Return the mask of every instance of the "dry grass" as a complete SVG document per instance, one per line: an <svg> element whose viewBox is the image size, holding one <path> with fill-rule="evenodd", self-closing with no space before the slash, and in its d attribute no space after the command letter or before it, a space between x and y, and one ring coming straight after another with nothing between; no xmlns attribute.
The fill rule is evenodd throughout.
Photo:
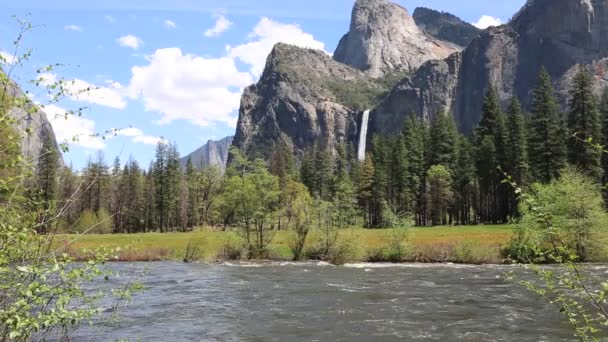
<svg viewBox="0 0 608 342"><path fill-rule="evenodd" d="M144 234L90 235L82 236L65 250L78 259L86 259L86 255L79 251L83 249L106 248L120 248L117 261L141 261L182 260L189 243L201 249L201 260L212 261L224 255L224 247L227 241L233 242L239 238L234 232L220 232L199 231L188 233L169 233L165 234L153 233ZM511 239L512 227L505 224L497 226L474 226L452 227L415 228L410 231L408 242L408 251L404 261L431 262L501 263L500 249ZM388 230L373 230L351 229L352 236L357 236L359 246L370 254L385 247L390 238ZM289 234L285 232L278 232L272 244L272 256L278 259L291 259L291 254L288 245ZM70 241L75 237L66 235L62 237L62 246L65 241ZM315 238L308 238L309 244Z"/></svg>

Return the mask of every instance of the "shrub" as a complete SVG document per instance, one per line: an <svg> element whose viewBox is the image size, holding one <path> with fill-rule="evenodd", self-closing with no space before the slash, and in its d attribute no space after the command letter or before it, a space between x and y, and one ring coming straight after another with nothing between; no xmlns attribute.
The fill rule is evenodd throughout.
<svg viewBox="0 0 608 342"><path fill-rule="evenodd" d="M520 262L558 262L565 258L580 261L586 261L601 248L598 242L604 227L601 223L605 217L602 198L599 186L593 181L572 168L568 168L562 172L561 178L549 184L534 184L530 190L530 201L521 208L522 218L509 245L506 250L509 256ZM543 220L539 220L538 214L542 213ZM550 221L550 228L545 224Z"/></svg>
<svg viewBox="0 0 608 342"><path fill-rule="evenodd" d="M237 236L233 234L227 234L223 244L222 253L219 257L224 260L240 260L243 256L244 243L243 243L242 239Z"/></svg>

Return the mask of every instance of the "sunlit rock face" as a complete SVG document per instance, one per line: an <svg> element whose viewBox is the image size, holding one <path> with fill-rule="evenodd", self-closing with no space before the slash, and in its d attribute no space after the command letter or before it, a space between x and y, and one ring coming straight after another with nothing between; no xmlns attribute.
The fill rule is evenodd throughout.
<svg viewBox="0 0 608 342"><path fill-rule="evenodd" d="M414 70L427 61L435 59L442 59L459 50L460 46L437 39L418 27L406 9L394 3L384 0L357 0L353 8L350 30L341 40L334 54L335 60L366 72L372 77L381 77L396 71L409 71Z"/></svg>

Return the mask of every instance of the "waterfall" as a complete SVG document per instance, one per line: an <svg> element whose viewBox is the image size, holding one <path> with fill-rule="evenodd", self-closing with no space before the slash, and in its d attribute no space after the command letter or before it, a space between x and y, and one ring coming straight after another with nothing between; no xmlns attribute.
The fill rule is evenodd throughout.
<svg viewBox="0 0 608 342"><path fill-rule="evenodd" d="M366 110L363 114L361 122L361 126L359 139L358 152L358 160L360 161L364 161L366 156L366 146L368 126L369 116L371 111L370 110Z"/></svg>

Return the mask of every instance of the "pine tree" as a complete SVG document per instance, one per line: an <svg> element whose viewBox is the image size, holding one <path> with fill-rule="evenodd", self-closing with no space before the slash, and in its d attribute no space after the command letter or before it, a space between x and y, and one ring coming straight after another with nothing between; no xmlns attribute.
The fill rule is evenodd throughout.
<svg viewBox="0 0 608 342"><path fill-rule="evenodd" d="M537 84L533 93L532 106L529 130L529 164L531 172L532 180L536 182L547 183L559 177L560 171L566 164L566 160L567 154L565 140L565 131L552 85L550 77L545 68L542 68L539 75Z"/></svg>
<svg viewBox="0 0 608 342"><path fill-rule="evenodd" d="M578 72L574 78L569 93L570 98L569 103L570 109L568 119L568 125L571 135L568 139L568 159L570 163L580 168L596 179L600 179L602 175L601 160L601 151L590 145L587 141L593 142L601 140L601 122L598 107L598 101L596 97L593 93L593 81L592 76L586 66L580 66Z"/></svg>
<svg viewBox="0 0 608 342"><path fill-rule="evenodd" d="M189 157L186 166L186 170L185 179L187 184L188 192L187 215L188 219L187 226L189 228L193 228L199 224L200 213L199 192L200 192L199 185L197 179L197 172L193 164L191 157Z"/></svg>
<svg viewBox="0 0 608 342"><path fill-rule="evenodd" d="M315 194L316 192L314 177L315 170L314 159L314 150L310 149L305 152L301 162L300 173L300 178L302 182L309 190L311 194Z"/></svg>
<svg viewBox="0 0 608 342"><path fill-rule="evenodd" d="M374 164L371 155L368 154L366 157L361 169L361 176L358 189L358 195L361 206L364 208L366 216L366 227L373 227L374 211L373 200L373 196L375 173Z"/></svg>
<svg viewBox="0 0 608 342"><path fill-rule="evenodd" d="M517 98L513 97L509 107L509 113L507 121L507 130L506 149L505 153L506 159L503 171L515 181L518 185L523 186L527 184L528 177L528 162L527 143L528 139L525 124L525 119L522 113L521 107ZM513 215L518 215L518 208L517 197L513 190L509 188L509 212Z"/></svg>
<svg viewBox="0 0 608 342"><path fill-rule="evenodd" d="M525 185L528 178L528 168L527 133L525 125L525 119L522 112L520 102L513 96L509 108L507 122L507 136L506 161L504 167L504 171L516 181L519 185Z"/></svg>
<svg viewBox="0 0 608 342"><path fill-rule="evenodd" d="M501 110L498 96L494 88L490 87L485 94L482 110L482 118L480 124L475 133L475 139L478 150L476 159L477 171L477 175L480 182L480 205L484 211L485 215L484 219L494 223L498 223L506 221L508 214L508 190L506 186L502 184L502 176L497 169L505 163L506 137L506 130L504 116Z"/></svg>
<svg viewBox="0 0 608 342"><path fill-rule="evenodd" d="M474 223L474 221L471 215L473 209L475 209L476 187L475 153L473 145L469 139L460 135L458 143L458 155L454 172L454 187L456 223L464 225Z"/></svg>
<svg viewBox="0 0 608 342"><path fill-rule="evenodd" d="M431 125L430 132L429 157L428 165L442 165L450 169L454 169L457 156L458 132L453 117L449 114L444 112L436 115Z"/></svg>
<svg viewBox="0 0 608 342"><path fill-rule="evenodd" d="M431 218L433 226L448 224L447 216L449 208L453 203L452 180L451 171L443 165L434 165L429 169L427 177L428 183Z"/></svg>
<svg viewBox="0 0 608 342"><path fill-rule="evenodd" d="M37 167L37 185L39 192L40 199L42 207L42 213L39 224L39 233L45 234L49 231L51 218L57 197L57 172L59 165L59 155L51 136L45 136L43 142L41 153Z"/></svg>
<svg viewBox="0 0 608 342"><path fill-rule="evenodd" d="M152 172L154 178L155 200L154 206L155 205L157 217L156 221L161 233L166 231L168 229L169 193L170 191L168 183L168 145L163 141L159 141L156 147L156 152L154 164Z"/></svg>
<svg viewBox="0 0 608 342"><path fill-rule="evenodd" d="M496 207L497 194L496 159L496 149L494 140L492 136L485 136L478 144L476 154L476 163L477 175L479 182L479 200L478 215L481 222L486 223L498 223Z"/></svg>
<svg viewBox="0 0 608 342"><path fill-rule="evenodd" d="M402 140L405 163L407 168L405 172L405 182L403 191L401 197L407 212L414 214L421 209L423 199L421 195L426 172L425 152L426 144L427 129L424 122L415 116L411 116L406 120L402 134Z"/></svg>
<svg viewBox="0 0 608 342"><path fill-rule="evenodd" d="M177 145L174 141L173 143L168 143L167 158L167 168L166 172L167 178L168 206L167 210L169 217L170 228L178 228L176 227L184 228L185 223L182 221L183 216L181 212L183 201L181 201L182 187L182 169L180 160L180 156Z"/></svg>
<svg viewBox="0 0 608 342"><path fill-rule="evenodd" d="M333 167L333 163L329 149L324 149L316 153L315 164L314 181L316 193L315 195L319 198L326 201L331 201L332 194L330 189L333 189L333 173L334 175Z"/></svg>

